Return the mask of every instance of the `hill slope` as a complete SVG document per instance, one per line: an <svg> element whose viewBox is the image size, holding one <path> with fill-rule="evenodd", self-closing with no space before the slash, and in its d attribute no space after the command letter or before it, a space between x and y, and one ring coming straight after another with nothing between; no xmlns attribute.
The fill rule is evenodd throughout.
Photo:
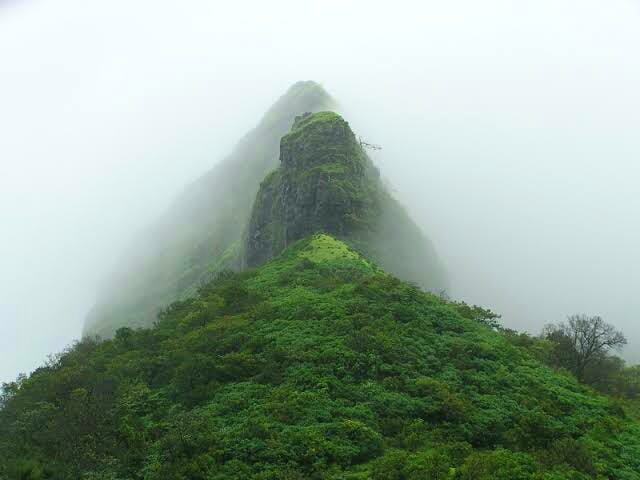
<svg viewBox="0 0 640 480"><path fill-rule="evenodd" d="M98 302L85 320L84 334L109 337L121 326L152 326L160 307L193 294L199 283L211 273L226 267L237 265L240 251L240 238L245 228L258 187L265 175L277 166L280 140L289 130L295 117L303 112L320 110L335 107L334 101L320 85L310 80L294 84L268 111L255 128L243 137L230 155L186 189L170 209L143 237L138 239L122 259L98 293Z"/></svg>
<svg viewBox="0 0 640 480"><path fill-rule="evenodd" d="M244 240L244 263L250 267L259 266L294 242L316 232L325 232L345 241L378 263L386 270L402 279L414 282L428 290L439 291L447 288L446 275L433 246L409 217L404 209L388 192L381 182L379 172L368 157L347 122L338 114L331 112L319 112L298 117L289 133L282 138L280 150L280 166L263 181L258 192Z"/></svg>
<svg viewBox="0 0 640 480"><path fill-rule="evenodd" d="M433 290L443 290L448 286L445 272L430 241L382 186L377 171L360 147L347 123L334 113L326 112L305 118L292 128L295 117L304 113L327 109L333 106L333 99L315 82L298 82L270 110L255 129L246 136L228 158L190 187L165 216L122 260L100 293L97 303L86 319L84 335L108 338L120 327L151 326L160 308L194 294L199 284L224 268L240 269L245 264L254 266L282 250L285 245L315 231L326 230L345 239L399 277ZM278 196L288 204L273 205L279 222L278 236L288 229L282 243L270 244L276 238L265 234L267 226L273 227L270 209L275 198L265 198L266 190L276 192L279 187L295 187L298 198ZM255 194L263 209L254 207ZM275 173L261 184L266 175L276 169ZM257 234L262 234L262 243L255 241ZM242 237L249 228L249 236Z"/></svg>
<svg viewBox="0 0 640 480"><path fill-rule="evenodd" d="M111 479L396 479L533 480L640 479L640 424L615 403L579 385L574 379L550 370L476 318L474 312L395 279L333 237L318 234L297 242L261 268L238 274L225 273L201 289L197 296L168 307L153 330L121 329L113 340L97 343L88 338L29 377L6 387L0 416L0 478Z"/></svg>

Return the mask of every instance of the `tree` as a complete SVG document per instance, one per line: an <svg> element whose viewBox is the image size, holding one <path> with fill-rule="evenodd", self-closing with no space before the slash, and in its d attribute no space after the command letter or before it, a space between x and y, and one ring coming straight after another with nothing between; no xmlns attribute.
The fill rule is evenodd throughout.
<svg viewBox="0 0 640 480"><path fill-rule="evenodd" d="M605 359L611 350L617 350L627 343L624 334L612 325L607 323L599 316L589 316L582 314L576 314L568 317L568 321L549 325L544 330L543 335L555 344L554 354L556 363L572 371L580 381L584 381L587 368L597 362Z"/></svg>
<svg viewBox="0 0 640 480"><path fill-rule="evenodd" d="M627 367L620 373L618 381L617 393L626 397L635 399L640 397L640 365L634 365L636 366Z"/></svg>

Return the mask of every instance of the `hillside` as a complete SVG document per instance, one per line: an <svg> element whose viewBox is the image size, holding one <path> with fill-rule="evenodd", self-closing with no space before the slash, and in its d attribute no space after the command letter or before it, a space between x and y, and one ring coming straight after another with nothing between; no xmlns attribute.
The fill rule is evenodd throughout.
<svg viewBox="0 0 640 480"><path fill-rule="evenodd" d="M301 82L284 95L227 160L188 189L162 221L126 256L88 319L83 339L28 376L3 386L0 402L0 480L228 480L365 480L640 480L640 413L633 400L601 395L553 362L554 343L501 328L494 313L431 293L446 286L446 275L431 243L385 188L377 170L345 118L324 108L332 99L314 82Z"/></svg>
<svg viewBox="0 0 640 480"><path fill-rule="evenodd" d="M237 270L247 266L255 266L282 250L285 245L315 231L328 231L346 240L400 278L414 282L427 289L440 291L448 287L447 276L430 241L413 222L404 209L383 187L377 170L366 155L346 122L336 114L326 112L308 117L293 125L296 117L333 107L336 102L315 82L300 82L293 85L273 106L253 131L246 135L228 158L188 188L171 209L121 260L98 295L98 300L85 322L84 335L110 338L120 326L147 327L152 325L161 307L194 294L200 284L225 268ZM300 198L275 195L287 204L287 211L274 204L274 215L280 215L277 235L283 235L280 240L272 238L265 227L275 228L275 218L269 218L273 198L266 198L267 190L276 193L281 186L294 188ZM293 208L291 202L299 202L298 212Z"/></svg>
<svg viewBox="0 0 640 480"><path fill-rule="evenodd" d="M243 266L257 267L291 244L313 233L326 232L344 241L373 260L386 270L402 279L414 282L425 289L439 292L447 287L446 275L432 244L412 221L402 206L390 195L381 182L379 172L367 155L347 122L335 112L318 112L297 117L290 132L281 139L280 166L261 183L243 242Z"/></svg>
<svg viewBox="0 0 640 480"><path fill-rule="evenodd" d="M230 155L192 184L188 186L165 214L132 244L98 292L97 302L85 321L84 334L109 337L121 326L151 326L161 306L192 295L199 284L213 272L238 265L240 241L259 185L267 173L277 167L280 139L288 132L295 117L304 112L334 108L335 102L320 85L311 81L302 81L295 84L267 111L256 127L242 138Z"/></svg>
<svg viewBox="0 0 640 480"><path fill-rule="evenodd" d="M446 301L392 277L334 237L318 234L297 242L262 267L242 273L223 272L191 298L174 304L163 312L154 329L120 329L114 339L102 342L86 339L39 370L5 388L0 414L0 479L109 479L406 479L525 480L640 479L640 423L623 406L578 384L571 376L550 370L483 321L478 309Z"/></svg>

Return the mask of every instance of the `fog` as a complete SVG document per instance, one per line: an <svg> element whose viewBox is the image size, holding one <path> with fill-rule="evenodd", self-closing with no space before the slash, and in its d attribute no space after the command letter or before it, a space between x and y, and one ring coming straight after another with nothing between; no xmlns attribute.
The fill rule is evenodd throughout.
<svg viewBox="0 0 640 480"><path fill-rule="evenodd" d="M98 285L130 240L164 210L185 185L220 160L288 86L299 79L316 79L341 103L343 113L363 139L384 147L372 156L396 194L434 242L451 276L451 297L488 306L502 315L506 326L537 333L543 325L577 312L599 314L625 331L630 343L623 355L640 362L639 282L640 200L637 193L640 182L640 4L636 1L550 1L348 2L333 0L302 2L234 2L222 5L204 0L173 2L136 1L25 0L0 3L0 382L30 371L79 337L84 316L93 303Z"/></svg>

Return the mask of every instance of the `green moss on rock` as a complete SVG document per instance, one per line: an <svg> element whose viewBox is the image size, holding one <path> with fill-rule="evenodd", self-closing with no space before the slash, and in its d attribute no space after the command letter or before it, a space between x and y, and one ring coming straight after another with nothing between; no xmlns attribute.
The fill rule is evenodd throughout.
<svg viewBox="0 0 640 480"><path fill-rule="evenodd" d="M296 119L290 133L282 138L280 152L281 165L276 173L268 176L262 184L254 206L245 241L245 264L250 267L260 265L297 240L315 232L327 232L344 239L354 239L373 227L378 209L376 203L377 193L381 186L370 161L363 151L346 121L338 114L331 112L321 112L313 114L306 114Z"/></svg>
<svg viewBox="0 0 640 480"><path fill-rule="evenodd" d="M280 167L263 181L255 201L244 241L243 265L247 267L256 267L279 253L295 241L317 232L327 233L345 241L403 279L413 281L428 289L441 290L447 287L446 276L432 245L383 186L377 170L363 149L347 122L337 112L306 113L296 118L290 132L282 138L280 146Z"/></svg>

